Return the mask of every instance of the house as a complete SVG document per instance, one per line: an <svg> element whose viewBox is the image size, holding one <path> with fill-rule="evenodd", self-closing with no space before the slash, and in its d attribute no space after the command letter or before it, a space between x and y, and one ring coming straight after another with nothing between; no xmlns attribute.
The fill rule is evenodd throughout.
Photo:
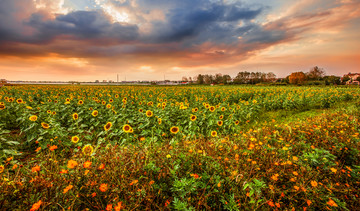
<svg viewBox="0 0 360 211"><path fill-rule="evenodd" d="M345 74L342 78L343 81L343 78L347 77L351 80L346 81L346 84L355 84L359 85L359 81L356 80L360 77L360 73L353 73L349 72L348 74Z"/></svg>

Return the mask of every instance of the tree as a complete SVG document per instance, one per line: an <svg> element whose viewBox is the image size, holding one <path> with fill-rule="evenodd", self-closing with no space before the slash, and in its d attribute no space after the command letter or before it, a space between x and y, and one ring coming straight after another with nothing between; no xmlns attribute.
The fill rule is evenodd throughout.
<svg viewBox="0 0 360 211"><path fill-rule="evenodd" d="M244 71L246 72L239 72L235 78L234 77L234 82L237 84L243 84L248 82L250 78L250 72Z"/></svg>
<svg viewBox="0 0 360 211"><path fill-rule="evenodd" d="M183 76L182 79L183 82L188 82L188 78L185 76Z"/></svg>
<svg viewBox="0 0 360 211"><path fill-rule="evenodd" d="M340 80L344 83L345 83L350 80L352 79L350 77L346 75L347 76L345 76Z"/></svg>
<svg viewBox="0 0 360 211"><path fill-rule="evenodd" d="M226 84L230 83L232 79L230 75L223 75L223 83Z"/></svg>
<svg viewBox="0 0 360 211"><path fill-rule="evenodd" d="M330 76L326 76L324 77L325 83L340 85L341 83L341 78L337 76L332 75Z"/></svg>
<svg viewBox="0 0 360 211"><path fill-rule="evenodd" d="M200 74L196 77L196 80L197 84L204 84L204 76Z"/></svg>
<svg viewBox="0 0 360 211"><path fill-rule="evenodd" d="M296 72L292 73L289 77L289 83L294 84L299 84L303 83L306 79L306 75L302 72Z"/></svg>
<svg viewBox="0 0 360 211"><path fill-rule="evenodd" d="M309 80L320 80L324 77L325 73L326 72L322 69L324 68L320 68L316 66L312 68L311 68L309 72L307 74Z"/></svg>
<svg viewBox="0 0 360 211"><path fill-rule="evenodd" d="M221 73L218 73L215 75L214 82L218 84L223 82L223 77Z"/></svg>
<svg viewBox="0 0 360 211"><path fill-rule="evenodd" d="M272 72L270 72L266 74L266 81L269 82L274 82L276 79L276 75Z"/></svg>

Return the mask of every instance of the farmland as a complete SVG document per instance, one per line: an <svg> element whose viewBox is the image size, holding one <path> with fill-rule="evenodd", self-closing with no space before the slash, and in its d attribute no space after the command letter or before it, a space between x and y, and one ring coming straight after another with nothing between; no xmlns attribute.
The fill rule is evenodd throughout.
<svg viewBox="0 0 360 211"><path fill-rule="evenodd" d="M32 86L5 87L0 89L0 209L38 210L83 210L87 208L91 210L166 210L170 209L183 210L269 210L276 209L283 210L356 209L359 205L360 186L359 133L360 89L345 87L317 87L193 86L164 87L140 86Z"/></svg>

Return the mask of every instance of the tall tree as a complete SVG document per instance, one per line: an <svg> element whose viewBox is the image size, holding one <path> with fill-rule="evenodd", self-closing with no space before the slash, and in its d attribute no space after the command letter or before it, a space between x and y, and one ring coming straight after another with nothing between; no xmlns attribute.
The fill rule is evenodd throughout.
<svg viewBox="0 0 360 211"><path fill-rule="evenodd" d="M318 68L320 67L316 66L312 68L311 68L309 72L307 74L309 80L321 80L325 75L325 70L324 72L323 68Z"/></svg>
<svg viewBox="0 0 360 211"><path fill-rule="evenodd" d="M294 84L299 84L303 83L306 79L306 75L302 72L296 72L292 73L289 77L289 83Z"/></svg>

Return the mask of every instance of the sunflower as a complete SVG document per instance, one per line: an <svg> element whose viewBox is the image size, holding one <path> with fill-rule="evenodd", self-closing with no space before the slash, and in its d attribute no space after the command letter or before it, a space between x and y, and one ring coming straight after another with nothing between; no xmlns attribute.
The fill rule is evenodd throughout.
<svg viewBox="0 0 360 211"><path fill-rule="evenodd" d="M107 131L112 127L112 123L111 122L107 122L104 126L105 131Z"/></svg>
<svg viewBox="0 0 360 211"><path fill-rule="evenodd" d="M212 113L213 112L215 111L215 107L214 106L210 106L209 109Z"/></svg>
<svg viewBox="0 0 360 211"><path fill-rule="evenodd" d="M217 122L218 127L219 126L222 126L223 124L223 120L222 122L221 120Z"/></svg>
<svg viewBox="0 0 360 211"><path fill-rule="evenodd" d="M66 98L66 102L70 102L70 99L68 98Z"/></svg>
<svg viewBox="0 0 360 211"><path fill-rule="evenodd" d="M51 114L51 111L49 110L46 111L48 112L46 113Z"/></svg>
<svg viewBox="0 0 360 211"><path fill-rule="evenodd" d="M216 137L217 136L217 132L216 131L212 131L211 134L212 137Z"/></svg>
<svg viewBox="0 0 360 211"><path fill-rule="evenodd" d="M107 108L109 109L113 106L111 104L107 104L106 107Z"/></svg>
<svg viewBox="0 0 360 211"><path fill-rule="evenodd" d="M235 121L235 125L237 125L241 122L238 120L237 120Z"/></svg>
<svg viewBox="0 0 360 211"><path fill-rule="evenodd" d="M29 118L30 121L36 121L38 117L35 115L31 116Z"/></svg>
<svg viewBox="0 0 360 211"><path fill-rule="evenodd" d="M194 112L197 112L198 110L198 108L194 108Z"/></svg>
<svg viewBox="0 0 360 211"><path fill-rule="evenodd" d="M139 109L138 111L142 113L143 111L143 109Z"/></svg>
<svg viewBox="0 0 360 211"><path fill-rule="evenodd" d="M83 105L81 104L85 103L81 100L79 100L78 103L79 105Z"/></svg>
<svg viewBox="0 0 360 211"><path fill-rule="evenodd" d="M223 119L224 116L222 115L221 114L219 118L220 120Z"/></svg>
<svg viewBox="0 0 360 211"><path fill-rule="evenodd" d="M190 118L191 121L194 121L198 118L194 115L191 115Z"/></svg>
<svg viewBox="0 0 360 211"><path fill-rule="evenodd" d="M56 111L54 111L53 110L52 115L56 115Z"/></svg>
<svg viewBox="0 0 360 211"><path fill-rule="evenodd" d="M109 101L111 104L114 100L113 99L109 99Z"/></svg>
<svg viewBox="0 0 360 211"><path fill-rule="evenodd" d="M118 98L120 96L117 94L116 93L115 98Z"/></svg>
<svg viewBox="0 0 360 211"><path fill-rule="evenodd" d="M74 136L71 138L71 142L76 143L80 142L79 141L79 137L78 136Z"/></svg>
<svg viewBox="0 0 360 211"><path fill-rule="evenodd" d="M179 128L175 126L174 126L170 128L170 132L174 134L178 133L179 132Z"/></svg>
<svg viewBox="0 0 360 211"><path fill-rule="evenodd" d="M44 129L48 129L49 128L49 124L42 122L41 125Z"/></svg>
<svg viewBox="0 0 360 211"><path fill-rule="evenodd" d="M76 113L75 112L72 116L74 120L77 120L78 118L78 114Z"/></svg>
<svg viewBox="0 0 360 211"><path fill-rule="evenodd" d="M95 109L92 113L92 116L95 117L98 115L98 111L96 110Z"/></svg>
<svg viewBox="0 0 360 211"><path fill-rule="evenodd" d="M21 98L20 98L15 101L19 104L24 102L23 101Z"/></svg>
<svg viewBox="0 0 360 211"><path fill-rule="evenodd" d="M132 129L130 125L126 124L123 126L123 131L127 133L130 133Z"/></svg>
<svg viewBox="0 0 360 211"><path fill-rule="evenodd" d="M227 108L223 107L222 106L221 111L225 111L226 109Z"/></svg>
<svg viewBox="0 0 360 211"><path fill-rule="evenodd" d="M92 146L88 144L89 145L85 145L82 149L83 154L89 156L93 153L94 150Z"/></svg>
<svg viewBox="0 0 360 211"><path fill-rule="evenodd" d="M0 110L2 110L6 108L4 104L0 104Z"/></svg>
<svg viewBox="0 0 360 211"><path fill-rule="evenodd" d="M149 110L146 111L146 116L148 117L152 117L153 116L153 112Z"/></svg>

